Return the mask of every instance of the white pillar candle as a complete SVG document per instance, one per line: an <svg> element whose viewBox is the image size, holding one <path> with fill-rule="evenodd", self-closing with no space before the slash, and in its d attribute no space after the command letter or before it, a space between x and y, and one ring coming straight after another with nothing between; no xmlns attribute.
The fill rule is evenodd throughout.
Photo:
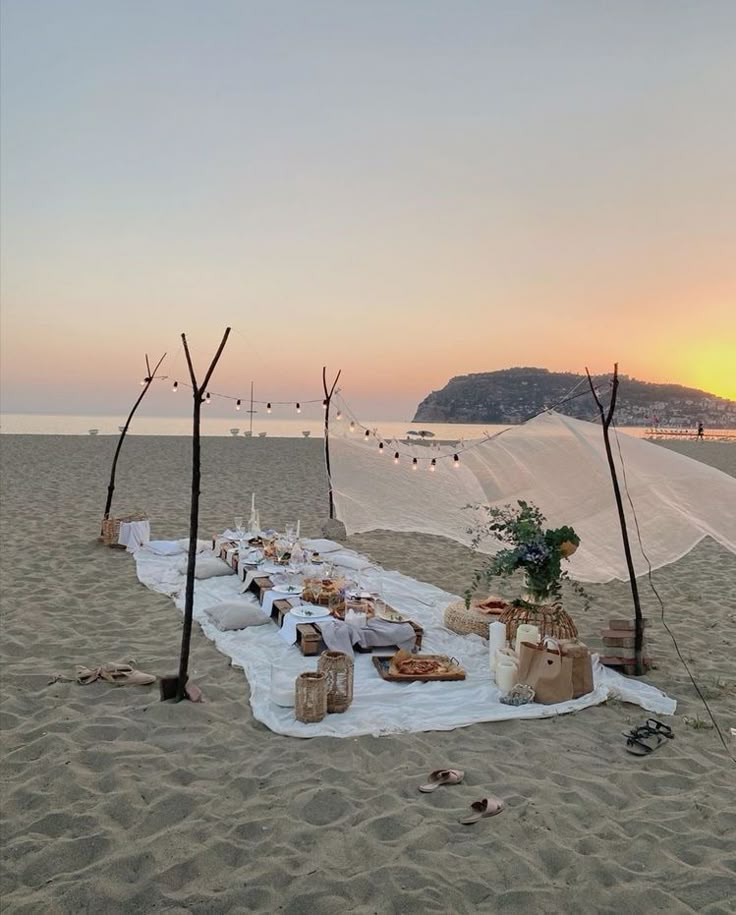
<svg viewBox="0 0 736 915"><path fill-rule="evenodd" d="M540 633L539 629L536 625L530 624L520 624L517 629L515 644L515 650L518 656L519 655L521 643L524 641L535 644L539 641Z"/></svg>
<svg viewBox="0 0 736 915"><path fill-rule="evenodd" d="M297 520L296 531L296 538L299 539L300 535L300 519Z"/></svg>
<svg viewBox="0 0 736 915"><path fill-rule="evenodd" d="M489 626L489 662L491 671L494 671L496 666L496 652L506 646L506 628L505 624L499 621L494 621Z"/></svg>
<svg viewBox="0 0 736 915"><path fill-rule="evenodd" d="M498 659L498 663L496 669L496 682L498 687L502 694L509 692L516 683L518 676L518 665L508 656L501 655Z"/></svg>
<svg viewBox="0 0 736 915"><path fill-rule="evenodd" d="M252 496L251 507L251 511L252 513L255 509L255 494L253 491Z"/></svg>

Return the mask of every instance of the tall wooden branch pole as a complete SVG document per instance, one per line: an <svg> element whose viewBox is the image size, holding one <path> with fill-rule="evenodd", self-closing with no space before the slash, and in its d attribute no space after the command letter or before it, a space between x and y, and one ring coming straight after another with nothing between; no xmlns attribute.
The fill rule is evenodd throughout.
<svg viewBox="0 0 736 915"><path fill-rule="evenodd" d="M619 518L625 556L628 570L635 613L635 674L640 675L644 673L643 656L643 621L637 581L630 546L624 509L609 437L609 428L613 419L619 382L617 372L619 366L616 362L614 369L610 404L606 414L595 389L589 372L586 366L586 373L593 396L600 412L603 431L604 442Z"/></svg>
<svg viewBox="0 0 736 915"><path fill-rule="evenodd" d="M201 385L198 385L185 334L181 334L191 380L193 393L193 433L191 503L190 516L189 544L185 598L185 608L176 696L177 701L187 698L186 688L188 680L188 669L193 613L194 586L198 528L200 485L200 418L202 397L227 341L231 328L227 327L221 342Z"/></svg>
<svg viewBox="0 0 736 915"><path fill-rule="evenodd" d="M109 518L115 485L116 468L120 452L131 421L138 407L148 390L155 377L157 371L166 356L165 352L152 371L151 371L147 353L145 357L147 373L143 389L134 404L130 412L120 435L112 464L110 480L108 486L106 503L103 517L103 521Z"/></svg>
<svg viewBox="0 0 736 915"><path fill-rule="evenodd" d="M329 518L334 520L334 501L331 476L330 456L329 447L329 420L331 400L341 373L341 368L338 372L330 389L328 390L326 378L326 367L323 367L322 372L323 387L325 396L324 413L324 440L325 460L328 483L329 511Z"/></svg>

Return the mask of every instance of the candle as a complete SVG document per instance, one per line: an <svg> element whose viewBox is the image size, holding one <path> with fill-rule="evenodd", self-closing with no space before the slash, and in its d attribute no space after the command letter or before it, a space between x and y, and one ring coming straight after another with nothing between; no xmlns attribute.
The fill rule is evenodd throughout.
<svg viewBox="0 0 736 915"><path fill-rule="evenodd" d="M297 520L296 531L296 538L299 539L300 535L300 519Z"/></svg>
<svg viewBox="0 0 736 915"><path fill-rule="evenodd" d="M489 625L489 661L491 671L494 671L496 666L496 652L506 646L506 628L505 624L499 621L495 621Z"/></svg>
<svg viewBox="0 0 736 915"><path fill-rule="evenodd" d="M254 512L255 508L255 493L252 493L251 508L251 512Z"/></svg>
<svg viewBox="0 0 736 915"><path fill-rule="evenodd" d="M523 623L519 625L517 629L515 644L515 649L518 656L521 644L524 641L535 644L539 641L540 635L540 630L536 625Z"/></svg>
<svg viewBox="0 0 736 915"><path fill-rule="evenodd" d="M499 655L496 670L496 682L500 691L505 694L516 684L518 676L518 664L511 658L504 655Z"/></svg>

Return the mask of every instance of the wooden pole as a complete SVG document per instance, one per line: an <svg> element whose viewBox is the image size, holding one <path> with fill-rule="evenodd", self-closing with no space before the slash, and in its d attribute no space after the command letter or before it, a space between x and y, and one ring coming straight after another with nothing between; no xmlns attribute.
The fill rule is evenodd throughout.
<svg viewBox="0 0 736 915"><path fill-rule="evenodd" d="M608 461L618 513L626 561L628 570L635 613L635 674L640 675L644 673L643 656L643 620L638 589L633 561L630 546L624 509L610 442L609 431L615 408L619 382L617 372L619 365L615 363L612 384L611 400L606 414L586 366L586 372L591 390L601 416L605 449Z"/></svg>
<svg viewBox="0 0 736 915"><path fill-rule="evenodd" d="M328 390L326 378L326 367L323 366L322 373L323 387L325 396L324 403L324 442L325 460L328 483L329 513L329 518L334 520L334 501L332 485L329 446L329 419L331 400L341 373L341 368L338 372L330 389Z"/></svg>
<svg viewBox="0 0 736 915"><path fill-rule="evenodd" d="M147 354L145 355L147 372L143 389L134 404L130 412L120 435L112 463L111 474L108 486L106 502L103 517L103 521L109 518L115 485L116 468L120 452L131 421L138 407L148 390L152 382L155 378L156 372L165 358L166 354L165 352L152 371L150 369L150 365Z"/></svg>
<svg viewBox="0 0 736 915"><path fill-rule="evenodd" d="M202 398L211 376L223 350L231 329L228 327L201 385L198 386L185 334L181 334L190 375L193 393L193 427L192 472L189 544L185 598L185 609L178 677L176 687L176 701L187 698L188 667L192 626L195 571L197 544L200 488L200 417Z"/></svg>

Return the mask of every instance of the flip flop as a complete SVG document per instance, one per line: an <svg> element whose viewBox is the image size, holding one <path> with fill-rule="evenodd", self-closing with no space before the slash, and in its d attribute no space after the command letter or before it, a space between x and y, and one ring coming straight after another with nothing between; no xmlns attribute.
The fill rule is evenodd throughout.
<svg viewBox="0 0 736 915"><path fill-rule="evenodd" d="M623 733L627 740L626 750L633 755L640 756L644 756L649 755L661 746L667 740L663 736L647 727L641 727L629 733Z"/></svg>
<svg viewBox="0 0 736 915"><path fill-rule="evenodd" d="M648 728L653 733L655 733L669 739L674 739L674 734L671 727L653 718L650 718L646 720L644 727Z"/></svg>
<svg viewBox="0 0 736 915"><path fill-rule="evenodd" d="M501 799L494 797L488 797L472 803L470 808L475 812L459 820L460 824L467 825L474 824L482 818L494 816L504 811L505 805Z"/></svg>
<svg viewBox="0 0 736 915"><path fill-rule="evenodd" d="M418 791L425 793L430 793L437 789L440 785L448 785L459 784L464 779L464 771L453 769L440 769L432 771L428 777L429 783L419 786Z"/></svg>

